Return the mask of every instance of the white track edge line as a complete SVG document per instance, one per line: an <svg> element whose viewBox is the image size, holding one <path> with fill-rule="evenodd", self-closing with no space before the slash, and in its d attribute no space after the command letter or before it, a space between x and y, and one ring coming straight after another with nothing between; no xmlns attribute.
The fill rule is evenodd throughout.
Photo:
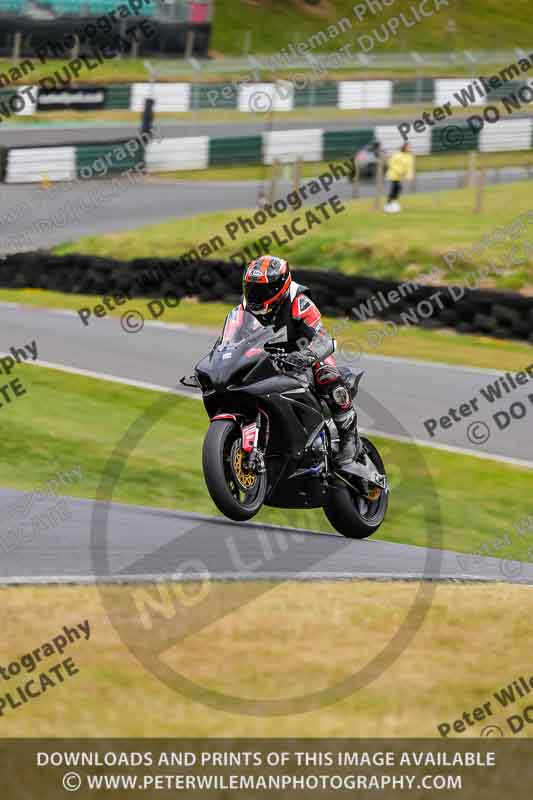
<svg viewBox="0 0 533 800"><path fill-rule="evenodd" d="M526 460L495 454L488 454L465 448L461 448L456 446L436 443L431 443L424 440L389 433L381 430L360 428L363 432L401 442L439 450L507 464L526 469L533 469L533 461ZM150 383L97 372L41 360L24 362L30 365L38 366L106 381L164 393L170 393L198 401L202 399L197 394L193 394L177 388L170 388Z"/></svg>
<svg viewBox="0 0 533 800"><path fill-rule="evenodd" d="M247 573L240 574L230 573L220 573L209 576L209 580L215 582L231 582L292 581L296 582L315 581L378 581L391 582L395 581L426 582L491 583L530 585L531 581L520 580L506 581L499 577L448 575L427 576L423 574L405 573L392 574L384 573L338 573L316 572L303 573L299 572L274 572L265 574ZM0 587L27 585L77 584L82 585L113 584L135 584L173 582L179 583L190 582L198 582L199 577L187 576L178 579L175 575L148 574L146 575L131 575L98 577L81 575L59 576L28 576L0 577Z"/></svg>

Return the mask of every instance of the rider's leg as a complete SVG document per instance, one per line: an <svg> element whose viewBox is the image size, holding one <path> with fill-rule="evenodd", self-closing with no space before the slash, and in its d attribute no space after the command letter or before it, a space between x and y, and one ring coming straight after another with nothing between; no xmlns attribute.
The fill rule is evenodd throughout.
<svg viewBox="0 0 533 800"><path fill-rule="evenodd" d="M360 452L360 442L357 430L357 417L350 393L337 367L335 359L331 356L324 361L316 365L314 369L315 384L318 392L326 398L339 434L339 452L335 458L336 466L351 462Z"/></svg>

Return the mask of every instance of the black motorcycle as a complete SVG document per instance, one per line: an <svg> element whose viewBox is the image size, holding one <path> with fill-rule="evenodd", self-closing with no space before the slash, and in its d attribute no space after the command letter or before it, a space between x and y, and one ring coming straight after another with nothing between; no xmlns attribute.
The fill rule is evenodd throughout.
<svg viewBox="0 0 533 800"><path fill-rule="evenodd" d="M333 459L339 445L337 430L327 405L315 392L312 376L294 368L280 338L271 327L264 327L250 313L240 312L239 325L230 316L221 336L210 353L195 366L195 376L181 378L182 385L201 389L210 424L203 446L203 472L210 495L219 510L232 520L243 521L251 519L263 505L281 508L322 508L333 527L346 537L363 538L370 536L381 526L387 510L389 489L383 462L377 449L368 438L361 436L363 447L358 459L343 468L334 468ZM356 374L346 368L342 368L347 385L355 398L363 371Z"/></svg>

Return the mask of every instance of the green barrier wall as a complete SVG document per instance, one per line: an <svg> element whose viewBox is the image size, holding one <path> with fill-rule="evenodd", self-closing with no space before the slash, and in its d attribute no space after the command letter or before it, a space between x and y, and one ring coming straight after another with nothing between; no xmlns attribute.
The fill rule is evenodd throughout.
<svg viewBox="0 0 533 800"><path fill-rule="evenodd" d="M261 136L251 136L249 137L223 138L211 138L209 142L209 166L232 164L261 164L262 160L262 140Z"/></svg>
<svg viewBox="0 0 533 800"><path fill-rule="evenodd" d="M362 129L350 131L343 131L325 132L323 138L323 159L326 160L353 156L361 148L373 141L374 137L374 128L369 129Z"/></svg>
<svg viewBox="0 0 533 800"><path fill-rule="evenodd" d="M131 90L132 91L131 85L110 85L107 89L104 107L106 110L115 109L130 109Z"/></svg>
<svg viewBox="0 0 533 800"><path fill-rule="evenodd" d="M79 179L95 178L102 174L113 175L119 174L136 167L144 162L144 147L139 141L135 142L138 146L133 155L126 150L126 143L131 144L131 140L120 142L76 146L76 172ZM102 164L107 168L106 172Z"/></svg>

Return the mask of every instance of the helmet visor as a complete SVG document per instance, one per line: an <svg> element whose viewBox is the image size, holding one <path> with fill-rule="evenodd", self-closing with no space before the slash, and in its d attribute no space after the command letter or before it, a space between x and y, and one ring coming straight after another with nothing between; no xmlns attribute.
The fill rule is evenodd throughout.
<svg viewBox="0 0 533 800"><path fill-rule="evenodd" d="M270 300L272 300L278 293L281 287L275 283L261 283L251 282L244 285L244 295L248 304L252 307L261 307Z"/></svg>

